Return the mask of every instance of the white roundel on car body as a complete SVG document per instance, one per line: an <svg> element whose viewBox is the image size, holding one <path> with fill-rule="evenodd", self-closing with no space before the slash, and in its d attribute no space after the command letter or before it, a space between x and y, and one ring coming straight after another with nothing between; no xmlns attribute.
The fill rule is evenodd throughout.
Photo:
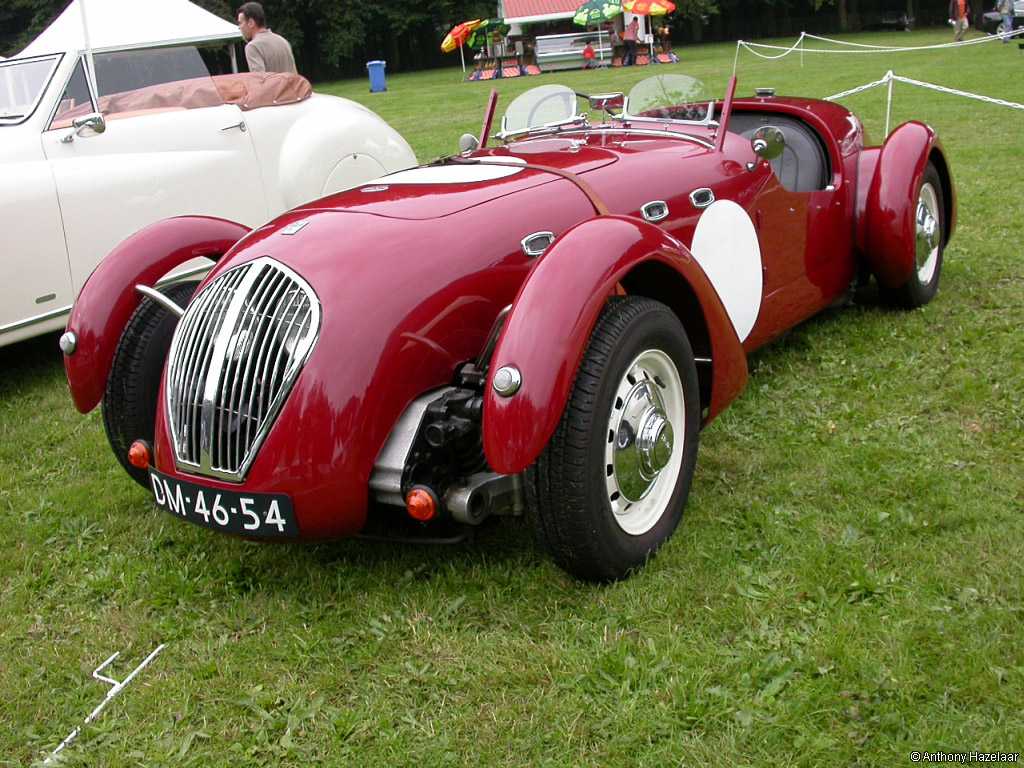
<svg viewBox="0 0 1024 768"><path fill-rule="evenodd" d="M377 179L369 184L454 184L474 182L492 181L519 173L523 170L509 165L526 165L525 159L511 156L484 156L477 159L477 163L454 163L442 165L427 165L400 171Z"/></svg>
<svg viewBox="0 0 1024 768"><path fill-rule="evenodd" d="M718 200L711 204L699 218L690 250L716 290L740 340L744 340L754 327L761 305L763 282L761 255L756 231L749 215L741 206L731 200Z"/></svg>

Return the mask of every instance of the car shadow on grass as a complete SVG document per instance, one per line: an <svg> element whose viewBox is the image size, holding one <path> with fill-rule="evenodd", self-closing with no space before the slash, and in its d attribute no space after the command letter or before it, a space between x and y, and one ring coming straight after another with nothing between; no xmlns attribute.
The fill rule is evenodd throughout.
<svg viewBox="0 0 1024 768"><path fill-rule="evenodd" d="M58 370L62 369L62 357L58 345L59 333L55 332L5 346L0 348L0 400L16 392L29 389L51 379Z"/></svg>
<svg viewBox="0 0 1024 768"><path fill-rule="evenodd" d="M577 583L556 567L535 539L530 519L523 517L494 517L473 528L464 540L448 544L361 538L357 537L312 543L244 541L177 520L162 524L166 514L145 503L147 515L151 510L150 544L138 555L149 561L155 572L162 572L174 562L193 559L216 575L225 591L240 596L259 594L303 602L318 599L325 585L338 583L344 591L352 590L372 592L410 582L421 584L457 582L464 585L521 582L526 573L542 576L534 581L550 586L552 582ZM389 512L397 517L406 513L397 507Z"/></svg>
<svg viewBox="0 0 1024 768"><path fill-rule="evenodd" d="M529 568L549 561L535 538L529 520L522 518L499 518L495 517L468 531L468 535L460 541L446 544L400 540L354 538L311 545L297 545L298 551L278 562L282 568L291 569L296 563L301 571L310 566L330 570L357 571L378 577L391 572L396 578L414 572L419 580L427 580L434 574L444 573L474 580L484 572L497 572L512 568ZM396 508L394 515L405 514Z"/></svg>

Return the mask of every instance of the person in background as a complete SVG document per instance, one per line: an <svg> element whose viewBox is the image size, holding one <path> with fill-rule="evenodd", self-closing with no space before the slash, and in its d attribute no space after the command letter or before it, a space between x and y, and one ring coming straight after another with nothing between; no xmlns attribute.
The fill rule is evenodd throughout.
<svg viewBox="0 0 1024 768"><path fill-rule="evenodd" d="M237 9L237 22L239 30L246 41L245 52L250 72L278 72L297 73L296 67L291 47L287 40L266 26L266 17L262 5L257 2L246 2Z"/></svg>
<svg viewBox="0 0 1024 768"><path fill-rule="evenodd" d="M614 22L608 22L606 26L606 31L608 35L608 42L611 49L611 55L613 62L616 56L623 56L621 38L615 27Z"/></svg>
<svg viewBox="0 0 1024 768"><path fill-rule="evenodd" d="M595 51L590 41L588 41L583 49L582 54L584 61L584 69L590 69L596 67L595 58Z"/></svg>
<svg viewBox="0 0 1024 768"><path fill-rule="evenodd" d="M954 28L954 41L958 42L962 40L969 26L970 7L967 0L950 0L949 9L949 16Z"/></svg>
<svg viewBox="0 0 1024 768"><path fill-rule="evenodd" d="M634 16L630 23L627 26L622 36L626 51L623 61L624 66L634 65L636 61L636 47L638 32L638 18Z"/></svg>
<svg viewBox="0 0 1024 768"><path fill-rule="evenodd" d="M1002 16L1004 32L1009 33L1013 31L1014 5L1012 0L999 0L997 7L997 11ZM1004 37L1002 42L1005 44L1009 43L1010 37Z"/></svg>

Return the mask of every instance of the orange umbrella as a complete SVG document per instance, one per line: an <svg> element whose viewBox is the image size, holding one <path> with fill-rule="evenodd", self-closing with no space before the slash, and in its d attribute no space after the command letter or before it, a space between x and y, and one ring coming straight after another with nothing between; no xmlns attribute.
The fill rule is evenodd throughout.
<svg viewBox="0 0 1024 768"><path fill-rule="evenodd" d="M662 16L676 10L676 5L670 0L624 0L622 4L623 10L635 15L650 16ZM649 37L650 45L650 53L652 60L654 59L653 40L653 36Z"/></svg>
<svg viewBox="0 0 1024 768"><path fill-rule="evenodd" d="M463 46L470 33L485 23L485 20L477 19L458 24L446 35L441 44L441 50L446 53L454 50L458 48L460 52L460 57L463 73L465 73L466 68L463 51Z"/></svg>
<svg viewBox="0 0 1024 768"><path fill-rule="evenodd" d="M622 7L624 11L637 15L652 16L658 16L667 14L676 10L676 5L670 0L624 0Z"/></svg>
<svg viewBox="0 0 1024 768"><path fill-rule="evenodd" d="M441 44L441 50L446 53L453 51L457 48L462 46L471 32L478 28L484 21L480 19L476 19L458 24L446 35Z"/></svg>

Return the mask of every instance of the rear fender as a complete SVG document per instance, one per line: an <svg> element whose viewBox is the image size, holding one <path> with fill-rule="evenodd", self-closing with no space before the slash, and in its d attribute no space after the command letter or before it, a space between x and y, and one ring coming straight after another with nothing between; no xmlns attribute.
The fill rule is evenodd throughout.
<svg viewBox="0 0 1024 768"><path fill-rule="evenodd" d="M552 436L567 403L575 376L591 333L606 302L634 268L649 262L660 262L678 273L689 285L700 306L710 343L712 362L711 400L707 418L711 418L738 394L747 379L746 355L719 297L703 271L684 246L657 227L642 220L625 216L605 216L591 219L570 229L549 248L529 273L515 300L490 363L483 413L483 439L486 458L494 470L507 474L519 473L536 460ZM495 370L507 365L517 366L523 379L519 390L510 397L499 396L491 385Z"/></svg>
<svg viewBox="0 0 1024 768"><path fill-rule="evenodd" d="M151 286L180 264L198 257L219 258L250 230L231 221L209 217L186 216L162 220L146 227L119 244L99 265L88 278L73 306L66 329L75 334L76 344L73 353L64 357L66 375L75 406L82 414L91 411L102 398L112 361L123 330L142 297L134 288L139 284Z"/></svg>
<svg viewBox="0 0 1024 768"><path fill-rule="evenodd" d="M866 263L881 285L890 288L896 288L906 283L915 269L915 218L918 189L929 160L934 162L942 179L946 217L945 240L949 239L955 224L956 205L951 176L941 145L934 130L921 122L912 121L900 125L886 140L880 150L867 150L860 168L858 203L857 243Z"/></svg>

